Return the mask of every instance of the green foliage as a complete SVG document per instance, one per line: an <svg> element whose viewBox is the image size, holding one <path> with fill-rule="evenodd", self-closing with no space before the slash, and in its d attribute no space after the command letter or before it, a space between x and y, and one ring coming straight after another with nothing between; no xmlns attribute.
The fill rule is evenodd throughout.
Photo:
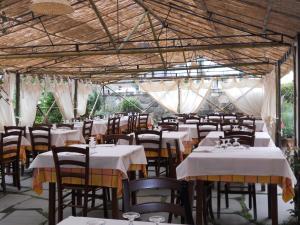
<svg viewBox="0 0 300 225"><path fill-rule="evenodd" d="M95 103L96 99L97 101L97 102L95 106L95 108L93 114L93 115L98 116L102 114L100 112L103 100L101 94L98 99L98 100L97 99L98 93L95 91L93 91L89 96L87 104L87 109L86 114L88 114L89 115L92 110Z"/></svg>
<svg viewBox="0 0 300 225"><path fill-rule="evenodd" d="M43 92L43 93L40 99L39 106L45 115L53 103L54 99L54 97L52 93L50 92ZM62 122L62 115L56 103L55 103L48 115L48 117L46 121L44 122L54 123L58 123ZM42 114L39 110L37 110L37 114L36 116L35 123L42 123L44 118Z"/></svg>
<svg viewBox="0 0 300 225"><path fill-rule="evenodd" d="M289 103L294 103L294 88L293 83L290 83L282 85L281 91L281 95L284 96L284 100Z"/></svg>
<svg viewBox="0 0 300 225"><path fill-rule="evenodd" d="M284 101L282 105L282 121L284 126L282 130L283 134L283 137L290 138L294 136L294 119L293 104L286 101Z"/></svg>
<svg viewBox="0 0 300 225"><path fill-rule="evenodd" d="M140 112L141 104L138 99L131 97L132 98L127 98L125 101L125 99L121 102L120 102L119 106L121 111L124 112Z"/></svg>

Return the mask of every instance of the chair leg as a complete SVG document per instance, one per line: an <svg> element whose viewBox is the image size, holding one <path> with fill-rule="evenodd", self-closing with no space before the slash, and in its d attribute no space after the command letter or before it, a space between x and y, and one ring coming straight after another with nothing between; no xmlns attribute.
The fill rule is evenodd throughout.
<svg viewBox="0 0 300 225"><path fill-rule="evenodd" d="M86 189L84 192L83 208L82 213L83 217L87 217L88 203L88 192Z"/></svg>
<svg viewBox="0 0 300 225"><path fill-rule="evenodd" d="M58 222L62 221L63 219L63 201L62 194L63 193L58 193ZM60 191L62 192L62 190Z"/></svg>
<svg viewBox="0 0 300 225"><path fill-rule="evenodd" d="M256 202L257 204L256 199L256 189L255 184L252 185L252 189L253 193L252 191L253 199L253 209L254 219L256 222L257 218L257 206Z"/></svg>
<svg viewBox="0 0 300 225"><path fill-rule="evenodd" d="M75 190L72 190L72 194L70 195L72 195L72 199L71 199L73 207L72 208L72 216L76 216L76 207L74 207L76 203L76 194Z"/></svg>
<svg viewBox="0 0 300 225"><path fill-rule="evenodd" d="M174 204L175 200L175 195L174 190L171 190L171 198L170 203L173 204ZM168 222L169 223L173 222L172 221L173 214L171 213L169 213Z"/></svg>
<svg viewBox="0 0 300 225"><path fill-rule="evenodd" d="M20 165L18 160L16 163L16 185L19 191L21 189L20 180L20 166L19 168Z"/></svg>
<svg viewBox="0 0 300 225"><path fill-rule="evenodd" d="M221 183L220 180L217 184L217 217L219 220L220 216L220 212L221 198L221 192L220 187Z"/></svg>
<svg viewBox="0 0 300 225"><path fill-rule="evenodd" d="M4 193L5 191L6 193L6 189L5 174L5 165L1 164L1 169L0 167L1 171L1 185Z"/></svg>
<svg viewBox="0 0 300 225"><path fill-rule="evenodd" d="M212 203L212 189L213 188L209 187L209 196L210 194L209 199L208 206L209 214L212 220L215 220L213 212Z"/></svg>
<svg viewBox="0 0 300 225"><path fill-rule="evenodd" d="M249 200L248 200L249 202L248 206L249 204L249 208L251 211L252 207L252 184L248 184L248 186Z"/></svg>
<svg viewBox="0 0 300 225"><path fill-rule="evenodd" d="M94 208L95 206L95 199L96 191L94 187L92 190L92 198L91 207Z"/></svg>
<svg viewBox="0 0 300 225"><path fill-rule="evenodd" d="M107 218L108 218L108 214L107 203L107 191L108 189L107 188L103 188L102 192L103 190L103 203L104 217Z"/></svg>
<svg viewBox="0 0 300 225"><path fill-rule="evenodd" d="M229 198L228 194L229 190L229 184L227 183L225 183L225 200L226 208L229 208Z"/></svg>

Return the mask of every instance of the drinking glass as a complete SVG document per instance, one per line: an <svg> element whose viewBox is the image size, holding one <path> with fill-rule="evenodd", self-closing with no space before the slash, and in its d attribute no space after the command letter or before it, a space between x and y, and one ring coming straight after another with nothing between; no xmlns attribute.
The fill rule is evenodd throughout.
<svg viewBox="0 0 300 225"><path fill-rule="evenodd" d="M227 147L226 143L226 139L221 139L222 142L221 147L225 149Z"/></svg>
<svg viewBox="0 0 300 225"><path fill-rule="evenodd" d="M163 216L157 216L159 215L155 216L151 216L149 219L150 222L153 222L157 225L158 225L166 220L165 219Z"/></svg>
<svg viewBox="0 0 300 225"><path fill-rule="evenodd" d="M238 143L239 138L233 138L234 140L233 146L235 147L239 147L240 145L239 141Z"/></svg>
<svg viewBox="0 0 300 225"><path fill-rule="evenodd" d="M216 143L216 147L215 145L216 148L221 148L220 141L221 140L218 140L214 143Z"/></svg>
<svg viewBox="0 0 300 225"><path fill-rule="evenodd" d="M133 225L133 221L141 216L139 215L141 214L134 212L125 212L127 213L123 213L123 218L125 218L129 220L129 224L127 225Z"/></svg>
<svg viewBox="0 0 300 225"><path fill-rule="evenodd" d="M226 139L227 143L227 147L228 147L232 146L231 141L231 139Z"/></svg>

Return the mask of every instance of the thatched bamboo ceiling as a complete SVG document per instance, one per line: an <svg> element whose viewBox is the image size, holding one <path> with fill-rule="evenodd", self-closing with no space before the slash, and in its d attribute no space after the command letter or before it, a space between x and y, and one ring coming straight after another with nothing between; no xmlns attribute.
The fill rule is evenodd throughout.
<svg viewBox="0 0 300 225"><path fill-rule="evenodd" d="M74 10L72 14L61 16L46 16L33 14L29 8L31 0L2 0L0 4L0 12L2 16L0 22L0 67L29 74L53 74L80 77L92 77L93 80L103 82L128 78L149 71L166 69L203 57L221 64L225 64L249 74L265 74L273 70L273 64L287 52L296 34L300 29L300 2L295 0L161 0L70 0ZM285 67L292 66L286 63Z"/></svg>

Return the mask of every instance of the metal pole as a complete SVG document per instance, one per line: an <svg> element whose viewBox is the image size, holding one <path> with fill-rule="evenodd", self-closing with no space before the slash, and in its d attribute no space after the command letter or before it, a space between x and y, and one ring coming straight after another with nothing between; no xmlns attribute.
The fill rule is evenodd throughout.
<svg viewBox="0 0 300 225"><path fill-rule="evenodd" d="M74 116L76 119L77 115L78 99L78 79L75 79L74 82L75 82L74 87L75 85L74 90Z"/></svg>
<svg viewBox="0 0 300 225"><path fill-rule="evenodd" d="M20 75L17 71L16 76L16 106L15 110L16 124L17 125L19 124L20 116Z"/></svg>
<svg viewBox="0 0 300 225"><path fill-rule="evenodd" d="M296 146L300 147L300 95L299 97L300 93L300 33L297 33L296 39L296 43L295 58L294 56L295 62L294 76L295 88L295 109L296 107L295 113L296 125L295 130L296 136L295 134L296 140Z"/></svg>
<svg viewBox="0 0 300 225"><path fill-rule="evenodd" d="M276 72L276 76L275 78L276 84L275 88L276 94L276 127L275 142L277 147L280 147L281 145L281 87L280 83L281 73L280 62L278 61L275 68Z"/></svg>

